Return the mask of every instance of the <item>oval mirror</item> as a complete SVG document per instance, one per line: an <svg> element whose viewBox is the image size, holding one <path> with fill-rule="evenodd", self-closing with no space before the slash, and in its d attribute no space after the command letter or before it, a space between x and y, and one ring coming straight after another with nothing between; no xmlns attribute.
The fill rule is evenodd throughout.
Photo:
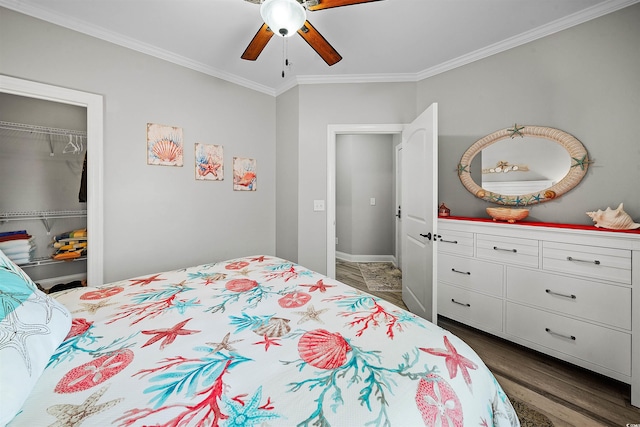
<svg viewBox="0 0 640 427"><path fill-rule="evenodd" d="M458 175L465 188L477 197L487 201L503 205L522 206L540 203L555 199L576 186L582 179L586 173L589 163L587 151L580 141L568 133L554 128L537 126L520 126L516 125L512 128L503 129L492 133L475 142L463 155L458 166Z"/></svg>

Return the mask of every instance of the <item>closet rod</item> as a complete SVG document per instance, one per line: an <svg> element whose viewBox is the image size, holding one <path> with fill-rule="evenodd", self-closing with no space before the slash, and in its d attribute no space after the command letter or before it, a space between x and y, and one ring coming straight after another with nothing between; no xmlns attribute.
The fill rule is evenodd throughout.
<svg viewBox="0 0 640 427"><path fill-rule="evenodd" d="M19 131L51 135L70 136L68 135L87 137L87 131L74 130L40 126L2 121L0 121L0 129L3 129L15 131Z"/></svg>

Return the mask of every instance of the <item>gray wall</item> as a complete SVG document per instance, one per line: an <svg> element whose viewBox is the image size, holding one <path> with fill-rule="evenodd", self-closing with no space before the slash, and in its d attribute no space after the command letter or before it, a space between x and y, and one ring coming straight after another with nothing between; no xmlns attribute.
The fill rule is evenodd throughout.
<svg viewBox="0 0 640 427"><path fill-rule="evenodd" d="M296 87L277 98L276 107L278 112L277 117L276 174L276 252L277 256L296 262L298 258L298 202L299 112L299 91Z"/></svg>
<svg viewBox="0 0 640 427"><path fill-rule="evenodd" d="M300 96L300 134L298 178L299 182L298 229L298 262L316 271L326 272L326 212L313 212L313 201L317 199L326 200L327 194L327 128L329 124L375 124L408 123L416 117L415 97L416 83L377 83L373 84L324 84L299 86Z"/></svg>
<svg viewBox="0 0 640 427"><path fill-rule="evenodd" d="M584 212L618 206L622 201L626 211L638 222L640 218L640 192L637 187L640 182L640 63L640 3L544 38L425 80L418 83L418 111L437 101L439 106L439 199L451 209L452 215L486 217L485 208L493 205L476 198L463 187L457 176L456 166L465 150L478 139L496 130L512 127L514 123L555 127L573 135L582 142L594 162L582 182L573 190L559 199L531 207L529 219L550 222L592 225L592 221Z"/></svg>
<svg viewBox="0 0 640 427"><path fill-rule="evenodd" d="M127 49L14 12L0 8L0 73L11 76L103 95L105 104L104 133L104 276L107 281L256 253L275 254L275 153L276 99L272 97ZM184 167L150 166L146 164L146 123L156 123L182 127L184 131ZM196 182L194 172L194 146L196 142L224 145L225 180L221 182ZM232 159L235 155L257 159L258 187L257 192L237 192L232 190Z"/></svg>
<svg viewBox="0 0 640 427"><path fill-rule="evenodd" d="M338 238L337 251L350 255L380 255L393 256L395 251L394 242L394 203L393 196L395 183L394 170L393 135L371 135L367 134L353 135L337 135L336 142L336 233ZM375 198L375 206L370 203L370 198Z"/></svg>

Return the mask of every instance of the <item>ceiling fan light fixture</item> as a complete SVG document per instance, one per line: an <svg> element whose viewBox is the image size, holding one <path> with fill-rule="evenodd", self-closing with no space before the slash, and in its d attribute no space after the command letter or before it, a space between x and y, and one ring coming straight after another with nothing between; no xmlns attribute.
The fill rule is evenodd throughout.
<svg viewBox="0 0 640 427"><path fill-rule="evenodd" d="M293 35L302 27L306 20L306 11L302 5L296 0L265 0L261 6L260 12L264 21L275 34L284 37L289 37Z"/></svg>

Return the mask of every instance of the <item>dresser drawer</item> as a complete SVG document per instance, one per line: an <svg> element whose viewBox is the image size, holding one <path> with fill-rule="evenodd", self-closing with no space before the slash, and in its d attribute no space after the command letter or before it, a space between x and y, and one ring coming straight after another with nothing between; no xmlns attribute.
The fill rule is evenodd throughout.
<svg viewBox="0 0 640 427"><path fill-rule="evenodd" d="M614 281L626 284L631 284L631 251L619 249L552 242L543 242L543 269L560 272L592 278Z"/></svg>
<svg viewBox="0 0 640 427"><path fill-rule="evenodd" d="M506 330L507 334L574 357L604 368L627 376L631 375L631 335L603 327L513 303L507 301L506 312Z"/></svg>
<svg viewBox="0 0 640 427"><path fill-rule="evenodd" d="M443 252L468 256L473 256L474 248L474 244L473 233L460 231L451 231L444 229L439 230L440 236L437 240L438 251Z"/></svg>
<svg viewBox="0 0 640 427"><path fill-rule="evenodd" d="M538 241L531 239L523 239L499 236L478 234L476 243L477 247L477 257L490 260L507 263L533 267L537 268L539 264L538 255Z"/></svg>
<svg viewBox="0 0 640 427"><path fill-rule="evenodd" d="M482 294L465 289L445 284L438 282L438 313L445 316L469 325L475 326L483 330L495 332L502 332L503 311L501 299Z"/></svg>
<svg viewBox="0 0 640 427"><path fill-rule="evenodd" d="M559 276L549 272L534 271L508 266L507 271L507 276L506 296L509 300L537 306L541 308L625 329L631 329L631 289L627 287L606 284L574 277Z"/></svg>
<svg viewBox="0 0 640 427"><path fill-rule="evenodd" d="M498 264L446 254L438 254L438 280L463 287L469 289L502 297L503 293L503 266Z"/></svg>

